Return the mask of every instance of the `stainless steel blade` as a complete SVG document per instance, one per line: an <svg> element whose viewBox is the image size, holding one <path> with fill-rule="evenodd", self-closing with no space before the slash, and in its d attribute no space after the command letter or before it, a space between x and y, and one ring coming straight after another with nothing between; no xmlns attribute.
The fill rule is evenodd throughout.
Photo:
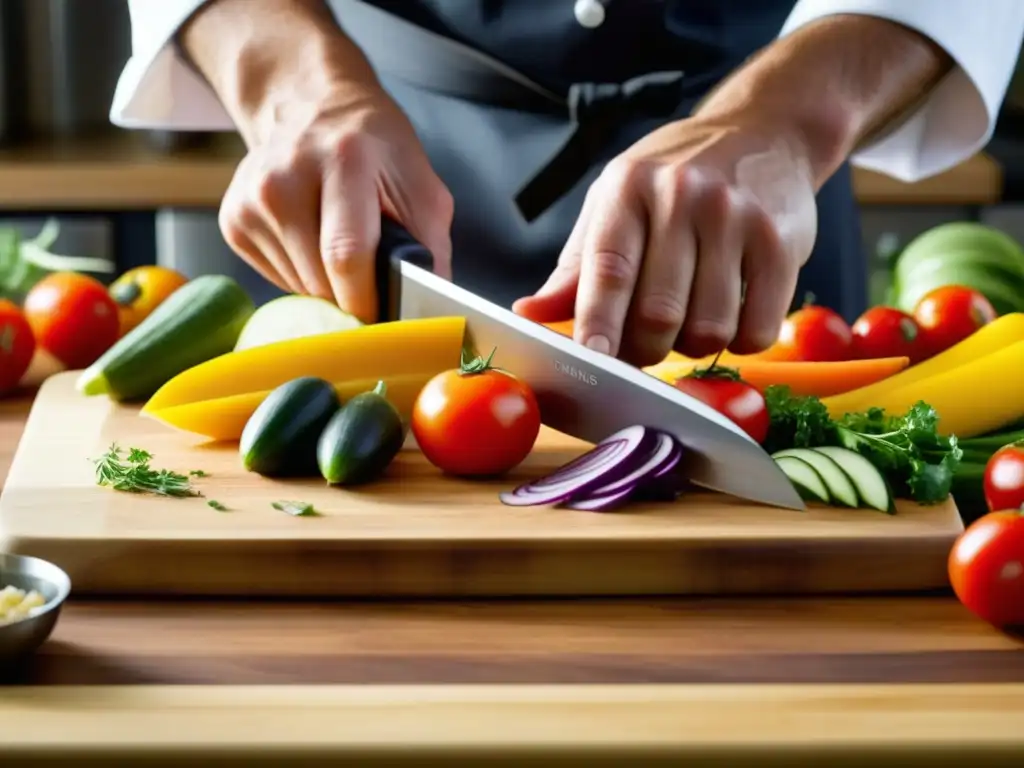
<svg viewBox="0 0 1024 768"><path fill-rule="evenodd" d="M588 442L597 442L623 427L638 424L666 430L691 450L682 471L694 484L745 499L791 509L805 510L805 503L772 458L737 425L700 401L613 357L596 353L555 332L477 296L413 264L396 259L398 315L404 319L446 316L466 317L468 341L476 353L486 355L496 347L495 365L507 368L528 383L538 398L544 425Z"/></svg>

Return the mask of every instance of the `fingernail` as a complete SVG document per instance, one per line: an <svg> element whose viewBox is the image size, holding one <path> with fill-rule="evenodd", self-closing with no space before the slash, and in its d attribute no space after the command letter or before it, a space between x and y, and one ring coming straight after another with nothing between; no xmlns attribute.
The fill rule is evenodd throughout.
<svg viewBox="0 0 1024 768"><path fill-rule="evenodd" d="M596 335L589 337L585 345L585 346L594 351L599 353L606 354L610 353L610 342L608 338L602 335Z"/></svg>

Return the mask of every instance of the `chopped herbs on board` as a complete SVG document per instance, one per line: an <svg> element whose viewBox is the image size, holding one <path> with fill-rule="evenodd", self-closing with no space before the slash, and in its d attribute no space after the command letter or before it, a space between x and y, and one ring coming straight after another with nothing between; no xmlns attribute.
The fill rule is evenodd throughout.
<svg viewBox="0 0 1024 768"><path fill-rule="evenodd" d="M94 460L97 484L120 491L136 493L145 493L173 497L189 497L202 495L192 486L188 476L166 469L154 469L150 464L151 454L139 448L129 448L125 457L123 450L115 442L101 458Z"/></svg>
<svg viewBox="0 0 1024 768"><path fill-rule="evenodd" d="M271 504L273 508L293 516L313 516L318 514L313 505L309 503L298 501L276 501Z"/></svg>
<svg viewBox="0 0 1024 768"><path fill-rule="evenodd" d="M218 511L224 512L229 511L227 507L219 501L210 499L212 500L207 501L207 505L214 509Z"/></svg>
<svg viewBox="0 0 1024 768"><path fill-rule="evenodd" d="M939 418L936 410L921 400L902 415L887 415L882 408L871 408L864 412L847 414L838 421L831 418L826 407L816 396L794 396L787 386L777 385L766 388L765 395L771 421L765 448L770 452L784 449L834 445L857 451L871 461L891 485L895 494L925 504L941 502L948 497L954 476L963 454L955 436L941 436L938 431Z"/></svg>

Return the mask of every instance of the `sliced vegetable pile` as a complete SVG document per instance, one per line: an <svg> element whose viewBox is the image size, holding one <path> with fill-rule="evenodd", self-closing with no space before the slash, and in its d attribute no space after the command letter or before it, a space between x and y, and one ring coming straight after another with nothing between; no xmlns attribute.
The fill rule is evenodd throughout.
<svg viewBox="0 0 1024 768"><path fill-rule="evenodd" d="M682 486L673 473L683 457L685 449L674 437L660 430L633 425L616 433L597 444L594 448L549 475L521 485L509 492L502 492L499 497L505 505L522 506L557 504L576 510L606 511L619 507L635 497L661 496Z"/></svg>

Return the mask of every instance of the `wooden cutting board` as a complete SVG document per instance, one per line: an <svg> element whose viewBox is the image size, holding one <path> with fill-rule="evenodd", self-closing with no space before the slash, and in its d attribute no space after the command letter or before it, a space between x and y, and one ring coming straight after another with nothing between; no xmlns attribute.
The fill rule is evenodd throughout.
<svg viewBox="0 0 1024 768"><path fill-rule="evenodd" d="M314 596L473 596L785 593L927 589L946 586L946 553L963 527L953 501L930 507L902 503L894 517L872 511L817 508L799 512L740 502L722 494L692 495L670 504L634 505L615 513L587 513L549 507L509 508L498 502L498 491L551 470L580 453L587 445L553 432L544 432L533 455L504 481L473 482L445 478L414 449L403 451L381 481L357 491L330 488L315 481L273 481L241 470L236 446L205 444L101 398L84 398L73 392L74 372L51 377L38 393L0 501L0 550L40 556L68 570L77 593ZM152 452L154 466L182 471L203 470L211 476L196 481L206 498L164 499L117 492L96 486L91 461L114 443ZM322 515L295 518L271 507L276 499L312 502ZM206 501L220 501L230 511L216 511Z"/></svg>

